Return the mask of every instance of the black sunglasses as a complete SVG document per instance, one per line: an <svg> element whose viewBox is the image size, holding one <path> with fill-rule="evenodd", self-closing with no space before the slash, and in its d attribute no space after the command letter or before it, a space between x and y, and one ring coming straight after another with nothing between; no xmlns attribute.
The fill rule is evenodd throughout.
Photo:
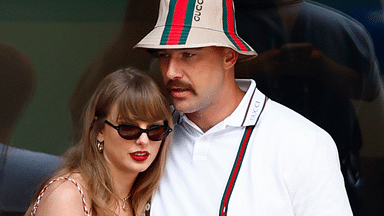
<svg viewBox="0 0 384 216"><path fill-rule="evenodd" d="M114 125L107 120L105 120L105 123L116 129L121 137L127 140L131 140L138 139L141 135L143 133L147 133L148 138L153 141L159 141L165 139L167 136L172 130L165 122L165 125L156 125L148 129L143 129L135 125L127 124L121 124L117 126Z"/></svg>

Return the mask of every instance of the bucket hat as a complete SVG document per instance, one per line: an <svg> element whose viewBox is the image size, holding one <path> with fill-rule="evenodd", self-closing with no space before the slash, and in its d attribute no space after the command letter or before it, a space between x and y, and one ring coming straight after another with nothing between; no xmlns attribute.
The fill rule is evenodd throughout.
<svg viewBox="0 0 384 216"><path fill-rule="evenodd" d="M234 5L232 0L161 0L159 10L159 15L154 29L143 38L134 48L153 49L174 49L197 48L212 46L223 47L227 47L231 48L239 53L239 62L251 59L257 56L257 54L250 45L247 44L237 33L236 26Z"/></svg>

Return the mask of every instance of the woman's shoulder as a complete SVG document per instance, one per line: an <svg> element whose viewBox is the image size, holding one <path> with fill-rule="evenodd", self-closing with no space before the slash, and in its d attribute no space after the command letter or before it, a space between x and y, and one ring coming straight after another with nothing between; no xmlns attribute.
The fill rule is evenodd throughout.
<svg viewBox="0 0 384 216"><path fill-rule="evenodd" d="M44 196L49 197L55 198L59 200L67 200L78 197L80 198L83 190L80 183L74 179L69 177L60 177L50 181L46 186L47 186Z"/></svg>
<svg viewBox="0 0 384 216"><path fill-rule="evenodd" d="M85 185L83 179L80 174L71 175L67 176L63 176L53 179L49 182L48 182L40 193L37 201L38 203L38 208L35 215L84 215L84 212L89 212L86 206L90 206L86 201L86 195L83 189Z"/></svg>

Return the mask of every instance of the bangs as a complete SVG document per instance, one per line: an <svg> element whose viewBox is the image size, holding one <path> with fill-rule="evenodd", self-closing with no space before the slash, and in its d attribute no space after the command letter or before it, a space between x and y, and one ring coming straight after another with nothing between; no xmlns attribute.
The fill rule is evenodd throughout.
<svg viewBox="0 0 384 216"><path fill-rule="evenodd" d="M117 101L117 105L118 119L129 122L143 121L148 122L155 122L161 120L165 121L170 118L170 106L167 101L165 97L159 91L156 86L150 86L136 85L123 93L122 97ZM155 87L156 91L153 91Z"/></svg>

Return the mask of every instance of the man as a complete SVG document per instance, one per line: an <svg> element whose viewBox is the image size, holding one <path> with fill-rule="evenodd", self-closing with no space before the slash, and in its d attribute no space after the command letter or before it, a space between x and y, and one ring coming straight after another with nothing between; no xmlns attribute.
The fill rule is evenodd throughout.
<svg viewBox="0 0 384 216"><path fill-rule="evenodd" d="M158 191L152 200L151 215L191 215L280 215L311 215L352 215L339 166L336 146L329 134L311 122L295 112L271 100L258 90L253 80L235 80L235 64L240 61L247 61L257 55L236 33L233 4L232 0L214 1L161 0L159 18L154 29L134 47L146 49L156 54L164 82L172 100L175 110L174 116L175 122L174 138L165 176Z"/></svg>

